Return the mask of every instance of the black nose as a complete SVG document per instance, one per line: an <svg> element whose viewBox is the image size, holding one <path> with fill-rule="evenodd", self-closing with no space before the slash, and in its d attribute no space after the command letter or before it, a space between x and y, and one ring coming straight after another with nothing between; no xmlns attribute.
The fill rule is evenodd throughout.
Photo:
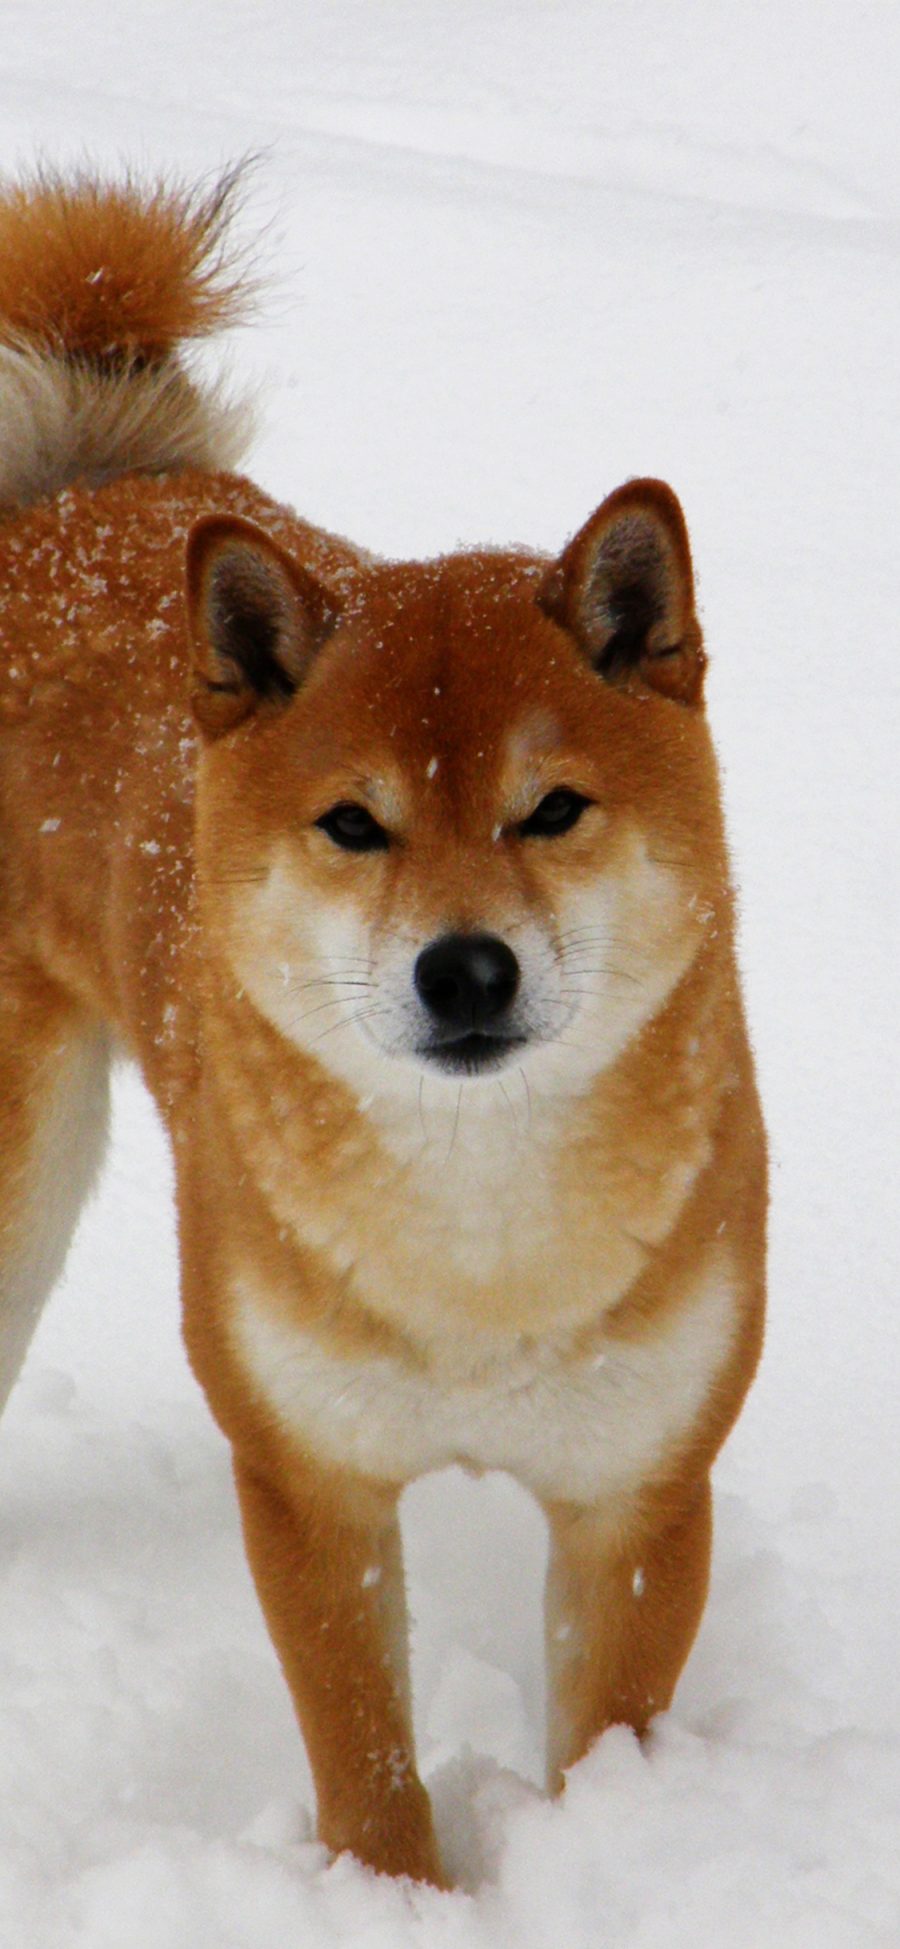
<svg viewBox="0 0 900 1949"><path fill-rule="evenodd" d="M457 934L441 936L421 952L414 967L414 984L421 999L440 1027L464 1034L479 1030L490 1031L511 1003L519 986L519 965L515 955L503 940L488 934Z"/></svg>

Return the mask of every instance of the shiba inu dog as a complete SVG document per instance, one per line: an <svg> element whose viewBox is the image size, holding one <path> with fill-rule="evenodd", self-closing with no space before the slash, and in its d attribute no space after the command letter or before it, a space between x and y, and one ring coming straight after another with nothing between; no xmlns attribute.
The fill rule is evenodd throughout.
<svg viewBox="0 0 900 1949"><path fill-rule="evenodd" d="M442 1882L439 1853L413 1750L398 1502L404 1484L443 1465L511 1471L544 1508L550 1536L547 1612L549 1786L614 1721L642 1730L669 1701L705 1604L710 1544L709 1467L749 1387L762 1337L766 1189L764 1141L735 965L733 905L685 520L668 486L638 479L612 492L558 557L487 549L427 562L385 562L307 524L230 470L240 449L240 415L190 373L183 342L231 319L243 298L224 245L229 185L209 195L45 178L4 193L0 214L0 1368L11 1385L102 1151L110 1042L133 1053L164 1117L175 1155L186 1346L213 1413L230 1439L249 1560L312 1760L323 1841L385 1871Z"/></svg>

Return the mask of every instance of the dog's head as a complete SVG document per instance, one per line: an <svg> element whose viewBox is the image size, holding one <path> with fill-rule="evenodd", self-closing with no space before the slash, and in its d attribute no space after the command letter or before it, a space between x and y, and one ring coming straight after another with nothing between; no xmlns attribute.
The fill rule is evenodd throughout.
<svg viewBox="0 0 900 1949"><path fill-rule="evenodd" d="M255 526L223 515L200 522L189 540L188 601L195 652L194 709L205 736L198 795L198 862L205 917L241 987L288 1039L361 1093L419 1090L422 1077L495 1079L512 1065L561 1088L582 1089L658 1011L693 961L728 898L716 774L701 703L704 662L684 519L671 489L645 480L622 487L599 508L555 563L505 551L461 553L428 563L360 565L342 588L327 588Z"/></svg>

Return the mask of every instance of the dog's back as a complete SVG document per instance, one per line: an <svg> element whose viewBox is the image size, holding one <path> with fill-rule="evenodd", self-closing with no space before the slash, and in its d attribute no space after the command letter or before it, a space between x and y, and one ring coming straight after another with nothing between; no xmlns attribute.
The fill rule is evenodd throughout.
<svg viewBox="0 0 900 1949"><path fill-rule="evenodd" d="M83 599L122 597L121 549L86 489L130 475L136 491L172 470L213 470L234 465L249 432L248 412L187 370L184 345L237 319L249 292L225 246L225 226L239 180L234 172L203 193L42 175L0 192L0 962L0 1399L14 1378L44 1297L59 1274L71 1229L102 1154L107 1112L107 1031L85 975L85 928L76 948L77 917L97 899L109 868L100 804L92 821L78 811L78 773L84 795L88 739L59 735L94 691L84 679L99 650L95 615L87 626ZM66 979L66 925L58 890L68 884L72 980Z"/></svg>

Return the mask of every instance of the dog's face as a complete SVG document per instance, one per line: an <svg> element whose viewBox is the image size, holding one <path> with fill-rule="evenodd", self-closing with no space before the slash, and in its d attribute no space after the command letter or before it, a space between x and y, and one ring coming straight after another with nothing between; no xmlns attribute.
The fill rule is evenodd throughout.
<svg viewBox="0 0 900 1949"><path fill-rule="evenodd" d="M421 1093L423 1076L458 1088L460 1078L497 1082L511 1067L561 1089L582 1089L656 1013L698 951L725 878L714 765L699 703L703 664L683 521L669 490L639 483L610 498L555 565L512 554L463 554L432 563L362 567L350 596L325 592L256 531L231 520L203 522L191 541L188 590L198 658L197 714L207 734L198 805L199 870L204 911L239 985L292 1042L363 1095Z"/></svg>

